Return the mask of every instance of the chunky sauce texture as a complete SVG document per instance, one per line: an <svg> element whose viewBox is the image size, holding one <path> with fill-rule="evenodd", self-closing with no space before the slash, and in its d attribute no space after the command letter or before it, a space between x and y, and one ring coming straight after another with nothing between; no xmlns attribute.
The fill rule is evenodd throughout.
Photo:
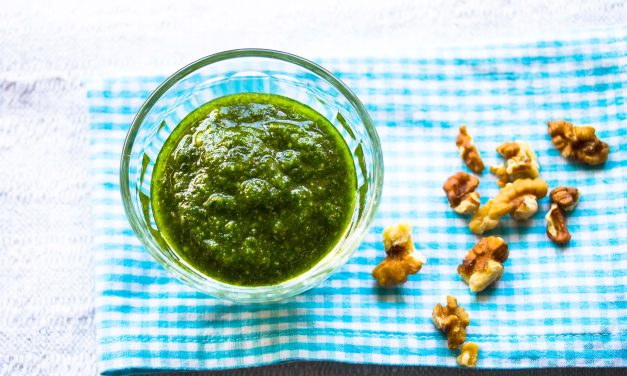
<svg viewBox="0 0 627 376"><path fill-rule="evenodd" d="M230 284L252 286L276 284L296 276L311 268L335 246L346 230L353 212L356 186L356 175L350 151L337 130L319 113L305 105L285 97L270 94L246 93L218 98L194 110L176 128L164 144L154 168L151 191L155 217L159 231L181 257L204 274Z"/></svg>

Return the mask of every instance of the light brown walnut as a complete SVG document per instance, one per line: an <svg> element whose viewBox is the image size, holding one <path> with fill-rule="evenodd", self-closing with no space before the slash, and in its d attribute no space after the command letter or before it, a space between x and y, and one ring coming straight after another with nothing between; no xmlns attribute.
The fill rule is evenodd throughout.
<svg viewBox="0 0 627 376"><path fill-rule="evenodd" d="M521 196L515 199L512 204L513 208L509 213L511 217L519 221L528 219L536 213L538 209L538 205L536 197L532 193L527 195Z"/></svg>
<svg viewBox="0 0 627 376"><path fill-rule="evenodd" d="M468 134L466 126L462 125L459 129L459 132L456 140L456 144L462 158L469 169L473 172L479 174L483 171L485 167L478 150L473 142L473 138Z"/></svg>
<svg viewBox="0 0 627 376"><path fill-rule="evenodd" d="M405 283L408 279L408 275L417 273L426 262L426 257L421 253L415 249L411 236L412 229L410 224L406 223L399 223L401 224L387 226L384 230L383 237L385 250L387 257L373 270L372 275L382 287L389 287Z"/></svg>
<svg viewBox="0 0 627 376"><path fill-rule="evenodd" d="M432 319L436 327L446 334L448 342L448 348L452 349L456 349L465 341L466 335L466 328L470 323L469 316L463 307L458 306L456 298L452 296L447 296L447 306L442 306L439 302L434 308L432 314Z"/></svg>
<svg viewBox="0 0 627 376"><path fill-rule="evenodd" d="M471 342L466 342L462 345L460 354L457 358L458 364L465 367L475 367L478 360L479 347L478 344Z"/></svg>
<svg viewBox="0 0 627 376"><path fill-rule="evenodd" d="M536 154L528 143L523 141L517 141L513 142L507 142L502 144L497 148L497 152L506 159L506 162L500 166L494 166L490 167L490 171L498 177L497 184L502 187L508 183L517 179L526 178L534 178L539 176L539 166Z"/></svg>
<svg viewBox="0 0 627 376"><path fill-rule="evenodd" d="M469 223L469 227L472 232L476 234L481 234L496 227L501 217L511 212L514 219L528 218L537 211L537 204L533 207L529 202L531 196L537 200L546 196L548 189L546 182L540 178L532 179L518 179L508 184L501 189L498 194L475 212ZM527 208L523 210L524 216L515 214L522 204L526 204Z"/></svg>
<svg viewBox="0 0 627 376"><path fill-rule="evenodd" d="M468 285L472 292L478 292L482 291L490 285L500 279L504 270L503 263L507 260L509 253L507 244L502 238L493 236L482 238L468 253L461 264L457 267L457 272Z"/></svg>
<svg viewBox="0 0 627 376"><path fill-rule="evenodd" d="M479 183L479 179L464 172L457 172L446 180L442 187L446 194L451 208L456 212L460 214L470 214L476 211L480 204L480 198L479 193L475 191Z"/></svg>
<svg viewBox="0 0 627 376"><path fill-rule="evenodd" d="M548 132L552 139L552 143L560 152L563 157L577 160L590 165L596 165L604 163L607 159L610 151L608 144L598 139L594 128L590 126L575 126L569 122L561 120L557 121L548 121Z"/></svg>

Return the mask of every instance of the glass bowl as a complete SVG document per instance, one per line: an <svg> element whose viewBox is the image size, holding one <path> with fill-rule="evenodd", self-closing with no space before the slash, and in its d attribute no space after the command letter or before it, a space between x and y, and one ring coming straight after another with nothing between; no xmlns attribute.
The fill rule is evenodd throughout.
<svg viewBox="0 0 627 376"><path fill-rule="evenodd" d="M277 51L256 49L243 49L223 52L205 57L183 68L164 81L149 97L141 107L132 123L126 138L121 159L120 175L121 193L127 217L136 235L154 258L179 279L191 286L212 296L240 303L270 302L284 299L302 292L323 281L335 269L346 262L362 241L375 214L381 195L383 180L383 162L380 142L372 121L360 100L338 79L322 67L297 56ZM196 108L216 98L242 92L258 92L282 95L306 104L324 116L336 127L350 148L357 175L356 202L350 223L342 238L330 252L312 268L298 276L274 285L249 287L227 284L204 275L180 257L161 235L155 222L151 200L151 177L155 161L166 139L183 118Z"/></svg>

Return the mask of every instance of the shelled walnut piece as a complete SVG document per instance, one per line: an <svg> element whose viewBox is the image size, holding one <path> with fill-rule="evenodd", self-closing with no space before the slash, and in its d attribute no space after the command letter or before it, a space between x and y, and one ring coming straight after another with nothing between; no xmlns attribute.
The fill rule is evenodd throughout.
<svg viewBox="0 0 627 376"><path fill-rule="evenodd" d="M547 229L546 231L547 237L557 244L563 245L569 242L571 238L571 235L567 227L566 222L565 211L573 211L579 200L579 192L577 188L571 187L559 187L552 190L549 195L551 203L551 207L545 218L547 222Z"/></svg>
<svg viewBox="0 0 627 376"><path fill-rule="evenodd" d="M556 204L562 209L568 212L573 210L579 201L579 192L577 188L573 187L557 187L550 192L549 197L551 202Z"/></svg>
<svg viewBox="0 0 627 376"><path fill-rule="evenodd" d="M607 159L610 151L609 145L598 139L594 128L590 126L575 126L569 122L561 120L557 121L548 121L548 132L552 139L552 143L560 152L563 157L574 159L590 165L596 165L604 163Z"/></svg>
<svg viewBox="0 0 627 376"><path fill-rule="evenodd" d="M523 178L534 178L539 176L539 166L536 154L528 143L523 141L516 141L514 142L506 142L502 144L497 148L497 152L506 159L506 162L500 166L491 166L490 171L495 174L498 178L497 184L501 187L505 186L509 182Z"/></svg>
<svg viewBox="0 0 627 376"><path fill-rule="evenodd" d="M571 238L571 235L566 225L566 219L564 213L557 204L552 204L550 209L545 217L547 224L547 229L546 231L547 237L557 244L563 245L569 242Z"/></svg>
<svg viewBox="0 0 627 376"><path fill-rule="evenodd" d="M459 132L456 140L456 144L459 150L461 156L468 168L473 172L478 174L482 172L485 167L478 150L474 144L472 137L468 133L465 125L463 125L459 128Z"/></svg>
<svg viewBox="0 0 627 376"><path fill-rule="evenodd" d="M446 180L442 187L446 194L451 208L456 212L460 214L470 214L476 211L480 204L480 195L475 190L479 184L479 179L464 172L457 172Z"/></svg>
<svg viewBox="0 0 627 376"><path fill-rule="evenodd" d="M478 358L479 349L478 344L471 342L466 342L462 345L460 354L457 358L458 363L460 366L471 367L475 367L477 362Z"/></svg>
<svg viewBox="0 0 627 376"><path fill-rule="evenodd" d="M469 227L472 232L476 234L481 234L496 227L501 217L509 213L516 219L528 218L537 211L537 200L546 196L548 189L546 182L540 178L532 179L518 179L504 186L495 197L491 199L474 214L469 223Z"/></svg>
<svg viewBox="0 0 627 376"><path fill-rule="evenodd" d="M520 221L528 219L536 213L538 209L538 205L536 197L532 194L528 194L519 197L515 199L512 203L513 208L509 213L513 219Z"/></svg>
<svg viewBox="0 0 627 376"><path fill-rule="evenodd" d="M496 281L501 278L504 270L503 263L507 260L509 253L507 244L502 238L492 236L490 237L482 238L468 253L461 264L457 267L457 272L468 285L472 292L480 292Z"/></svg>
<svg viewBox="0 0 627 376"><path fill-rule="evenodd" d="M387 226L384 230L383 236L384 246L387 256L372 272L373 276L381 286L389 287L405 283L409 274L416 274L426 262L426 257L420 252L415 249L411 236L412 229L410 224L406 223L399 223L401 224Z"/></svg>
<svg viewBox="0 0 627 376"><path fill-rule="evenodd" d="M456 298L452 296L447 296L447 306L442 306L439 302L434 308L432 314L432 319L436 327L446 334L448 342L448 348L452 349L456 349L465 341L466 335L466 328L470 323L469 316L463 307L458 306Z"/></svg>

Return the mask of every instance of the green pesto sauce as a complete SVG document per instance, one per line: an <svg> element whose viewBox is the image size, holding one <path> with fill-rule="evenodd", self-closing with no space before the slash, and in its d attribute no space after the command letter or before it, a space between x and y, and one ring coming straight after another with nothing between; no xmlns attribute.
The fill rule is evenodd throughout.
<svg viewBox="0 0 627 376"><path fill-rule="evenodd" d="M160 232L180 256L204 274L230 284L252 286L276 284L301 274L312 267L335 246L346 230L354 208L356 184L356 175L350 151L338 131L319 113L305 105L285 97L270 94L246 93L218 98L196 109L181 122L166 141L159 155L154 169L151 192L156 222Z"/></svg>

